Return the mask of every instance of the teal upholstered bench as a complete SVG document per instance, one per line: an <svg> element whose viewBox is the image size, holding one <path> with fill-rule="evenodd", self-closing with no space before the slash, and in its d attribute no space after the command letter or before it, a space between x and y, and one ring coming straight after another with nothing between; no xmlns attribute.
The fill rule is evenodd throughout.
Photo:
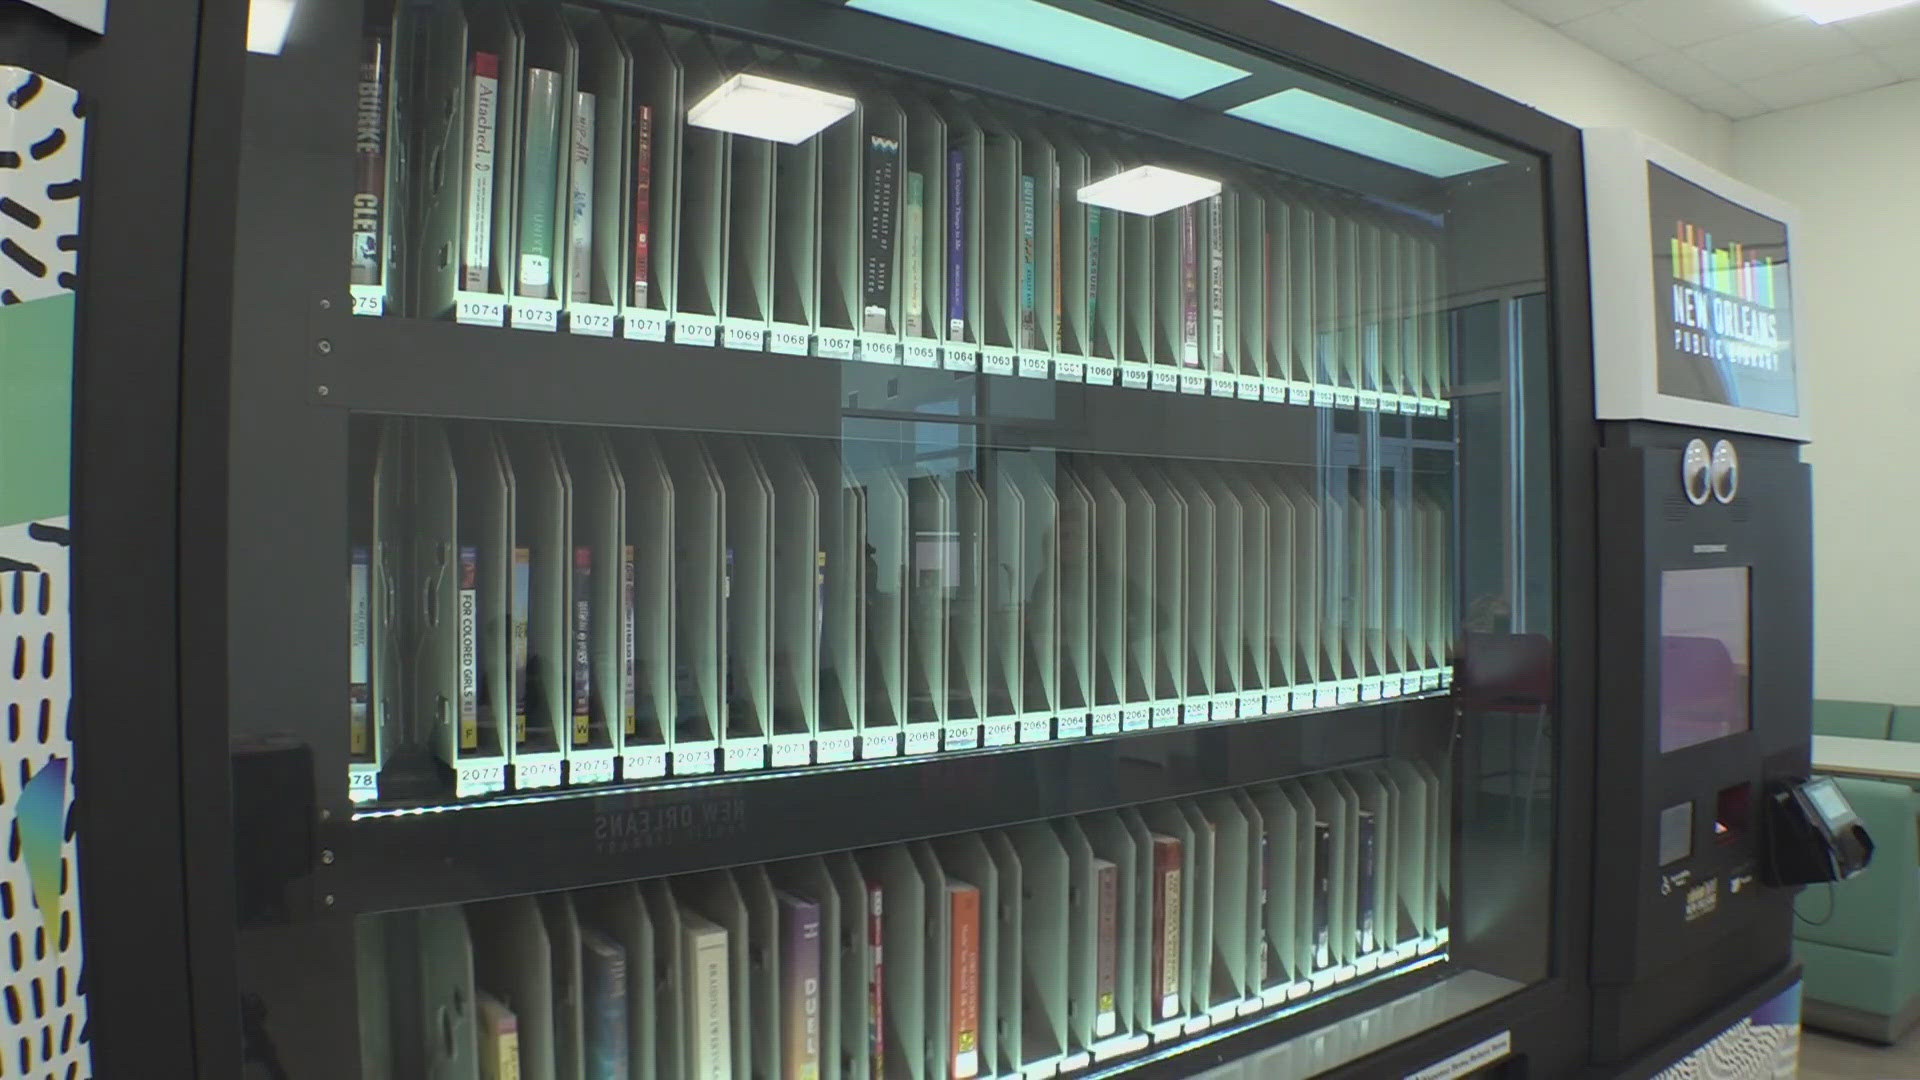
<svg viewBox="0 0 1920 1080"><path fill-rule="evenodd" d="M1796 901L1795 950L1804 967L1803 1021L1810 1026L1892 1044L1920 1017L1920 833L1916 832L1920 795L1903 783L1840 777L1837 782L1873 837L1875 848L1871 866L1855 878L1829 886L1816 885L1805 888Z"/></svg>
<svg viewBox="0 0 1920 1080"><path fill-rule="evenodd" d="M1890 704L1850 701L1815 699L1813 703L1812 728L1814 734L1860 738L1888 739L1894 709Z"/></svg>

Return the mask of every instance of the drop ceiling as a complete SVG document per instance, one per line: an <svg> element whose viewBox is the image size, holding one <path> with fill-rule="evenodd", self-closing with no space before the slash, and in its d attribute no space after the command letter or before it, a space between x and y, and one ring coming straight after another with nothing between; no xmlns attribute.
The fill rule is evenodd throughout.
<svg viewBox="0 0 1920 1080"><path fill-rule="evenodd" d="M1920 4L1822 26L1789 11L1784 0L1505 0L1510 4L1700 107L1737 120L1835 98L1910 79L1920 79Z"/></svg>

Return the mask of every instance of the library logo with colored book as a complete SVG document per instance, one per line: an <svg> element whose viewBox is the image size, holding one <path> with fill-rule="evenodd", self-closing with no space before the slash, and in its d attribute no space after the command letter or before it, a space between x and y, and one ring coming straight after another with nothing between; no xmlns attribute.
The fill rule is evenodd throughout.
<svg viewBox="0 0 1920 1080"><path fill-rule="evenodd" d="M1784 225L1649 163L1649 189L1654 248L1659 392L1671 396L1789 415L1797 415L1787 231Z"/></svg>

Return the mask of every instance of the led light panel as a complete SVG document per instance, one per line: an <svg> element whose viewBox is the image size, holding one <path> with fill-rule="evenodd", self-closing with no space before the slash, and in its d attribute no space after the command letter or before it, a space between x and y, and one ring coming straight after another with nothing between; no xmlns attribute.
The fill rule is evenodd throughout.
<svg viewBox="0 0 1920 1080"><path fill-rule="evenodd" d="M1146 216L1153 216L1213 196L1221 191L1220 181L1156 166L1140 166L1078 189L1077 194L1080 202Z"/></svg>
<svg viewBox="0 0 1920 1080"><path fill-rule="evenodd" d="M849 0L846 6L1004 49L1182 100L1248 76L1245 70L1130 31L1035 0Z"/></svg>
<svg viewBox="0 0 1920 1080"><path fill-rule="evenodd" d="M1446 178L1506 163L1502 159L1297 87L1228 109L1227 114L1432 176Z"/></svg>
<svg viewBox="0 0 1920 1080"><path fill-rule="evenodd" d="M686 121L695 126L789 144L801 143L854 111L855 101L850 97L761 76L742 74L731 77L689 110Z"/></svg>

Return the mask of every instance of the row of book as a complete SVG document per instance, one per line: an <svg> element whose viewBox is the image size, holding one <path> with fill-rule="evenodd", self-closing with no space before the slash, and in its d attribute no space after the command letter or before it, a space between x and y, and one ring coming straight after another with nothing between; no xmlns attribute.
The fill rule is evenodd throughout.
<svg viewBox="0 0 1920 1080"><path fill-rule="evenodd" d="M892 444L391 419L381 428L358 504L349 572L351 793L360 802L379 798L380 771L394 744L426 745L453 773L454 796L989 748L1354 705L1445 688L1454 628L1449 494L1443 479L1400 470L1185 462L1036 450L982 450L934 463Z"/></svg>
<svg viewBox="0 0 1920 1080"><path fill-rule="evenodd" d="M1442 236L1429 219L1380 204L996 102L881 80L879 75L662 24L530 0L441 0L401 6L396 21L366 36L351 273L357 311L702 345L1422 415L1444 413L1450 377ZM687 109L740 70L836 89L858 100L854 114L791 146L688 124ZM1080 203L1079 188L1139 164L1173 164L1221 178L1222 194L1151 218Z"/></svg>
<svg viewBox="0 0 1920 1080"><path fill-rule="evenodd" d="M1390 760L1373 766L980 833L673 878L362 919L358 929L366 1076L418 1075L458 1080L965 1080L1066 1075L1401 971L1445 954L1449 890L1448 775L1418 760Z"/></svg>

